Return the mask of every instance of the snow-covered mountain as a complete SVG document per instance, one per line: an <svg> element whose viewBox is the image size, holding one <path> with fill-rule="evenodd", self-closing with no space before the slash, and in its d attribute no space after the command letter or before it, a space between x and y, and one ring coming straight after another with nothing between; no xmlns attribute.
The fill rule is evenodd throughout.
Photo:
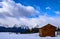
<svg viewBox="0 0 60 39"><path fill-rule="evenodd" d="M31 28L29 29L33 28L39 28L39 25L34 25L34 27L31 25L30 26L22 24L14 24L13 27L18 27L16 28L20 27L26 29ZM9 26L8 24L1 24L0 22L0 26L6 27L10 27Z"/></svg>

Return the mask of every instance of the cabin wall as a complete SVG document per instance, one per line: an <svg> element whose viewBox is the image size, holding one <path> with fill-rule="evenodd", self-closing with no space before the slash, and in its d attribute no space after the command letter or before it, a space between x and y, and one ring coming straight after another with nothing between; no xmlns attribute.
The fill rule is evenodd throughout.
<svg viewBox="0 0 60 39"><path fill-rule="evenodd" d="M52 28L53 29L50 28L48 29L43 30L45 29L39 29L39 36L42 37L48 36L55 37L55 27L54 29Z"/></svg>

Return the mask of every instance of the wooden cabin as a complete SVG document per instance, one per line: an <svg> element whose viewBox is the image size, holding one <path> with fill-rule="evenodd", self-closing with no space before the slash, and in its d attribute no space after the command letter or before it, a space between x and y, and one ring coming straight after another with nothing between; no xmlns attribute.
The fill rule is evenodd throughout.
<svg viewBox="0 0 60 39"><path fill-rule="evenodd" d="M55 37L55 35L56 27L50 24L48 24L44 26L39 29L39 36L42 37L50 36L51 37Z"/></svg>

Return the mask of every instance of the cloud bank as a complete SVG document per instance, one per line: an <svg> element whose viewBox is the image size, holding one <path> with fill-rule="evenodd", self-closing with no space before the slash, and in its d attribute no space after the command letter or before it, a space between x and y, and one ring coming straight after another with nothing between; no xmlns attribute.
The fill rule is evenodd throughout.
<svg viewBox="0 0 60 39"><path fill-rule="evenodd" d="M15 3L14 1L10 0L6 0L1 3L1 4L3 8L0 9L0 11L1 15L5 17L5 16L12 17L19 17L17 18L21 17L24 17L35 16L39 14L39 10L38 12L34 7L30 6L25 6L19 3Z"/></svg>
<svg viewBox="0 0 60 39"><path fill-rule="evenodd" d="M50 17L46 15L40 15L40 11L36 10L34 7L31 6L25 6L20 3L15 3L13 0L3 0L2 2L0 2L0 6L2 6L2 8L0 8L0 22L1 24L6 24L9 25L8 27L13 27L14 24L21 25L23 24L29 26L29 27L35 27L38 24L40 27L48 23L54 24L52 24L58 26L60 25L59 17L58 18L55 18L55 17ZM46 9L51 9L48 7ZM35 17L35 16L38 16L38 17ZM30 19L29 17L31 17ZM35 18L34 17L35 17Z"/></svg>

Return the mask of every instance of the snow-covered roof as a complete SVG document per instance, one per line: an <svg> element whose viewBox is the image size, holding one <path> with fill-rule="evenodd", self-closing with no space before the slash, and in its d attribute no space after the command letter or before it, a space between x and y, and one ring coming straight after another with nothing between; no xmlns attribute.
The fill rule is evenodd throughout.
<svg viewBox="0 0 60 39"><path fill-rule="evenodd" d="M48 23L46 24L41 24L39 27L39 28L44 27L44 26L49 24L54 26L57 27L59 26L52 24Z"/></svg>

